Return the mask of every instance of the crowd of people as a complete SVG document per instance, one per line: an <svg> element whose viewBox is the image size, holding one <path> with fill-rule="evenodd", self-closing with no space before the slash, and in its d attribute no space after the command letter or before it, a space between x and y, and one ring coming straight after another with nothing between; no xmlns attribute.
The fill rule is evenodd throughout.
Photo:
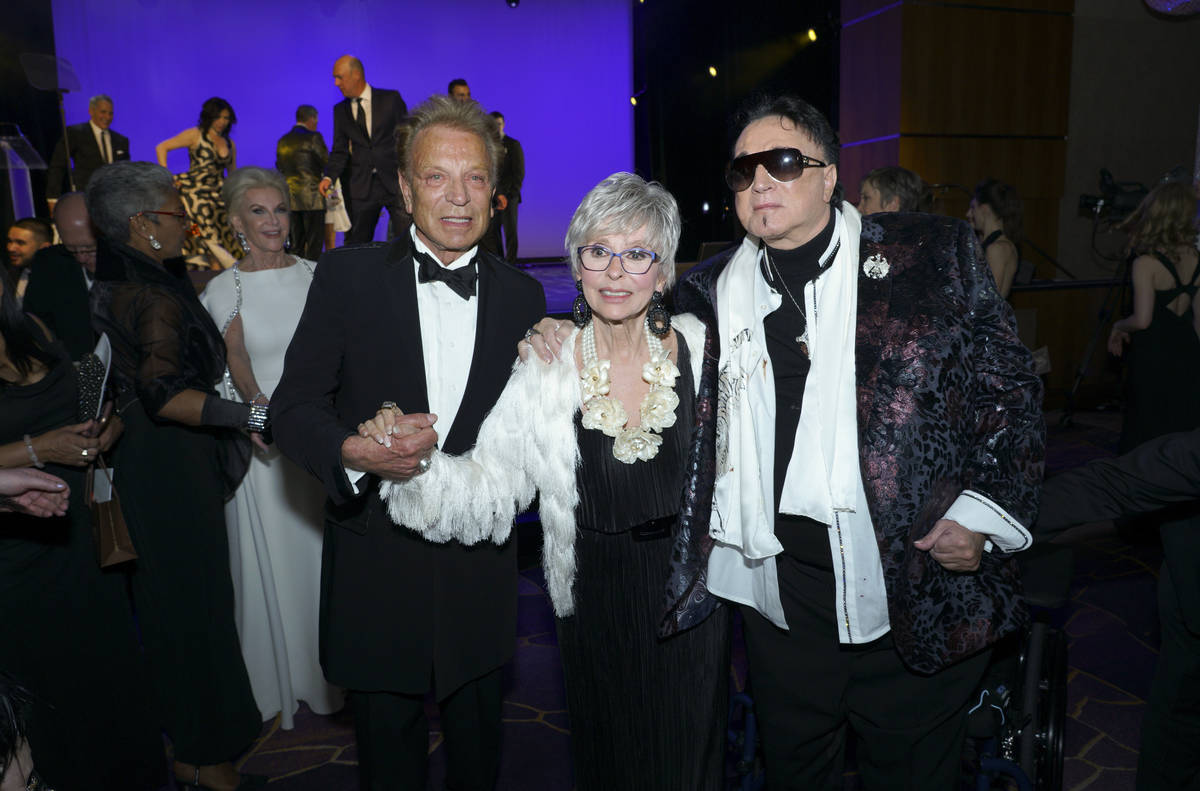
<svg viewBox="0 0 1200 791"><path fill-rule="evenodd" d="M1015 274L1021 206L1011 187L989 180L977 187L966 223L929 214L928 190L913 172L881 167L863 180L859 210L842 199L838 137L824 115L794 95L757 96L738 109L725 179L746 238L675 281L681 214L664 185L616 172L582 197L564 241L578 293L570 320L548 318L542 285L513 265L524 156L497 113L485 114L462 79L410 111L399 93L367 84L362 64L349 54L335 62L334 141L326 148L313 106L300 106L273 168L236 165L233 107L217 97L204 102L198 124L157 145L159 164L127 161L128 141L108 132L112 100L99 101L69 150L101 152L83 192L56 192L57 246L48 230L20 226L19 243L39 264L0 273L0 613L25 639L0 646L0 693L20 703L0 725L1 770L66 788L154 789L166 782L161 732L172 742L175 783L190 789L258 789L268 778L239 774L234 762L272 717L289 729L301 700L319 715L352 703L362 789L424 788L428 770L427 696L438 704L451 788L493 789L502 757L503 668L515 651L517 588L514 516L538 498L545 577L563 662L576 788L722 789L733 612L740 612L770 788L837 788L850 732L857 738L856 763L866 788L956 789L969 708L997 641L1027 625L1014 558L1031 544L1043 468L1042 389L1005 297ZM1135 313L1114 329L1113 344L1195 320L1195 207L1156 190L1135 220ZM97 566L84 483L100 453L108 456L138 559L120 568ZM73 361L88 354L101 332L112 346L108 396L99 417L83 415ZM329 198L340 179L351 244L320 254ZM179 263L189 258L228 265L198 296ZM188 147L191 168L176 176L163 167L167 150ZM393 232L387 245L360 245L386 212Z"/></svg>

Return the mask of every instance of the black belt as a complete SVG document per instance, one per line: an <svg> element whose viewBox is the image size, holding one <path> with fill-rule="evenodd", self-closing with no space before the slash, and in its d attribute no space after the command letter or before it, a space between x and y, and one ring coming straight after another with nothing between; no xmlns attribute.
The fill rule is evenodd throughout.
<svg viewBox="0 0 1200 791"><path fill-rule="evenodd" d="M673 534L678 521L678 514L673 514L644 522L634 526L629 530L633 540L638 542L651 541L669 537Z"/></svg>

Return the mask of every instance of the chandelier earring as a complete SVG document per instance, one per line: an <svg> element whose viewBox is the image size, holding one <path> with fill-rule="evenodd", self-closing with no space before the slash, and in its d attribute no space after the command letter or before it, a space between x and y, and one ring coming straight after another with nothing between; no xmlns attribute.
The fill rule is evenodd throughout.
<svg viewBox="0 0 1200 791"><path fill-rule="evenodd" d="M671 316L663 304L663 291L656 290L652 296L646 318L647 329L658 338L664 338L671 330Z"/></svg>
<svg viewBox="0 0 1200 791"><path fill-rule="evenodd" d="M147 237L147 240L150 246L153 250L158 251L162 249L163 245L155 238L153 234L149 234Z"/></svg>
<svg viewBox="0 0 1200 791"><path fill-rule="evenodd" d="M576 326L581 327L585 326L591 321L592 315L592 311L583 294L582 280L580 278L576 283L578 294L573 303L573 321Z"/></svg>
<svg viewBox="0 0 1200 791"><path fill-rule="evenodd" d="M243 232L239 231L236 234L236 238L244 254L250 254L250 247L247 239Z"/></svg>

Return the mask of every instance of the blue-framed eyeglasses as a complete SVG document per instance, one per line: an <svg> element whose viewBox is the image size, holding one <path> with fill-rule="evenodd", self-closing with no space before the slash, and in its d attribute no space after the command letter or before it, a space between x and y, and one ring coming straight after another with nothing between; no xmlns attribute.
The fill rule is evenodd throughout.
<svg viewBox="0 0 1200 791"><path fill-rule="evenodd" d="M627 274L634 275L645 274L660 258L657 253L643 248L632 248L619 252L613 251L601 244L593 244L577 248L578 257L583 268L592 271L606 271L610 265L613 257L619 259L622 268Z"/></svg>

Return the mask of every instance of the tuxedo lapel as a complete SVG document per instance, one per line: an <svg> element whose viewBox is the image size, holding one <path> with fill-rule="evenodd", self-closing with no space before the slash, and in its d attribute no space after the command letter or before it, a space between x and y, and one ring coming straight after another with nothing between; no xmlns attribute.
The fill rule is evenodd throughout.
<svg viewBox="0 0 1200 791"><path fill-rule="evenodd" d="M505 349L503 344L497 343L495 329L505 325L503 300L497 299L497 274L494 264L485 253L479 252L477 260L478 273L477 290L478 307L475 339L470 370L464 391L463 400L453 426L445 439L442 447L458 447L452 443L461 440L460 435L464 432L474 435L483 416L479 414L478 399L471 396L489 388L480 387L485 380L491 381L497 365L504 365L516 356L515 347L506 340L509 348Z"/></svg>
<svg viewBox="0 0 1200 791"><path fill-rule="evenodd" d="M381 90L373 89L372 98L373 107L372 107L370 135L372 141L380 140L380 135L383 134L382 122L385 117L391 116L387 111L387 95Z"/></svg>
<svg viewBox="0 0 1200 791"><path fill-rule="evenodd" d="M405 359L393 373L400 388L397 392L403 393L403 402L412 412L429 412L429 403L419 313L416 296L416 285L411 253L411 242L406 234L402 234L389 251L386 264L387 284L382 303L389 306L393 312L394 318L390 339L380 339L380 342L394 342L402 346Z"/></svg>

